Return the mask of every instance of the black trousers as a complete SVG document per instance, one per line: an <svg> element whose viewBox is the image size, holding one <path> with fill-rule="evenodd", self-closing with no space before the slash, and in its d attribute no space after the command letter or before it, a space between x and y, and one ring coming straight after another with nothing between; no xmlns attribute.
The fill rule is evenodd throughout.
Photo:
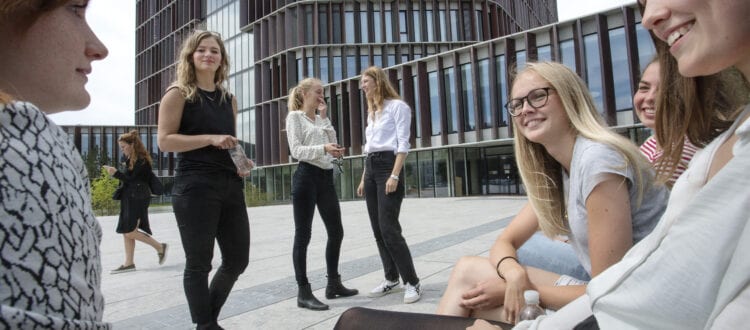
<svg viewBox="0 0 750 330"><path fill-rule="evenodd" d="M399 180L396 191L389 194L385 194L385 185L392 172L396 156L391 151L370 153L367 155L364 182L365 197L371 225L384 269L386 280L397 281L400 275L404 282L415 285L419 282L409 248L402 234L402 229L399 222L399 213L405 190L402 180Z"/></svg>
<svg viewBox="0 0 750 330"><path fill-rule="evenodd" d="M414 313L380 310L358 307L354 307L345 311L338 320L334 328L336 330L384 330L419 329L440 330L444 329L448 330L465 329L473 324L476 320L476 318L449 316L432 314ZM513 328L513 325L495 321L487 321L490 323L496 325L505 330Z"/></svg>
<svg viewBox="0 0 750 330"><path fill-rule="evenodd" d="M250 240L249 224L243 189L243 180L235 174L227 172L214 174L179 176L175 177L175 184L173 188L173 209L176 217L186 259L183 283L193 323L200 324L216 321L221 309L238 277L248 265ZM222 257L222 263L213 278L209 287L208 281L215 241L218 242Z"/></svg>
<svg viewBox="0 0 750 330"><path fill-rule="evenodd" d="M316 205L325 226L328 238L326 248L326 257L327 273L329 277L338 276L338 265L343 236L343 230L340 207L333 180L333 170L325 170L305 162L300 162L293 176L292 191L292 199L295 228L293 251L293 260L296 282L300 285L310 284L306 275L306 259L307 249L311 239L311 228Z"/></svg>

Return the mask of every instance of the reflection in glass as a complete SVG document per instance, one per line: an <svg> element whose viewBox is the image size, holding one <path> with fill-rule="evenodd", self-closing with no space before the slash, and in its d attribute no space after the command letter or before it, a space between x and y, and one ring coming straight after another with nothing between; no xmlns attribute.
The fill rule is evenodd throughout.
<svg viewBox="0 0 750 330"><path fill-rule="evenodd" d="M506 103L508 93L507 86L507 79L506 64L505 55L500 55L495 57L496 65L496 90L498 94L498 98L499 100L498 104L502 105ZM507 112L501 107L503 106L499 106L494 110L497 111L498 125L499 127L508 126L508 116Z"/></svg>
<svg viewBox="0 0 750 330"><path fill-rule="evenodd" d="M575 72L576 70L575 62L575 58L574 43L572 39L567 39L569 40L564 40L560 42L559 46L560 52L560 62L568 67Z"/></svg>
<svg viewBox="0 0 750 330"><path fill-rule="evenodd" d="M550 61L552 60L551 53L551 49L550 45L546 45L544 46L537 47L538 61Z"/></svg>
<svg viewBox="0 0 750 330"><path fill-rule="evenodd" d="M385 40L388 44L389 43L393 42L393 37L392 14L391 10L386 10L384 14L385 34Z"/></svg>
<svg viewBox="0 0 750 330"><path fill-rule="evenodd" d="M368 22L367 12L366 11L362 11L361 13L360 11L360 25L359 23L360 29L360 42L363 43L367 43L369 42L369 38L368 27L369 27Z"/></svg>
<svg viewBox="0 0 750 330"><path fill-rule="evenodd" d="M490 91L489 70L489 59L485 58L477 62L479 78L479 95L478 99L479 103L478 107L482 114L482 128L488 128L492 126L491 100L490 99L491 95Z"/></svg>
<svg viewBox="0 0 750 330"><path fill-rule="evenodd" d="M590 34L585 36L584 37L584 48L587 77L587 83L593 97L599 113L601 114L604 108L603 103L603 96L602 89L603 87L601 79L602 75L599 55L598 34Z"/></svg>
<svg viewBox="0 0 750 330"><path fill-rule="evenodd" d="M430 101L431 130L432 136L441 135L440 105L439 92L439 84L438 73L435 71L428 73L428 77Z"/></svg>
<svg viewBox="0 0 750 330"><path fill-rule="evenodd" d="M609 30L610 45L611 49L612 72L615 96L616 111L628 110L632 108L632 95L627 50L624 27Z"/></svg>
<svg viewBox="0 0 750 330"><path fill-rule="evenodd" d="M432 151L428 150L426 151L421 151L417 153L419 166L420 197L435 197L435 188L434 167L432 157Z"/></svg>
<svg viewBox="0 0 750 330"><path fill-rule="evenodd" d="M341 56L333 56L333 68L332 66L333 72L333 81L339 81L343 79L343 75L342 60Z"/></svg>
<svg viewBox="0 0 750 330"><path fill-rule="evenodd" d="M407 156L405 161L403 170L404 172L404 177L405 197L419 197L419 178L418 171L417 152L410 152Z"/></svg>
<svg viewBox="0 0 750 330"><path fill-rule="evenodd" d="M329 82L328 57L326 56L321 56L319 57L320 69L320 80L321 80L323 84L327 84Z"/></svg>
<svg viewBox="0 0 750 330"><path fill-rule="evenodd" d="M421 20L421 16L419 12L420 11L413 11L413 18L414 36L414 40L415 42L419 42L423 41L422 39Z"/></svg>
<svg viewBox="0 0 750 330"><path fill-rule="evenodd" d="M399 11L399 38L400 42L408 42L408 28L407 15L406 11L401 10L403 11Z"/></svg>
<svg viewBox="0 0 750 330"><path fill-rule="evenodd" d="M450 189L451 187L448 180L449 173L448 172L448 149L439 149L433 151L434 163L434 168L435 180L434 184L435 188L435 197L450 197Z"/></svg>
<svg viewBox="0 0 750 330"><path fill-rule="evenodd" d="M515 55L516 55L516 62L515 67L518 69L520 69L524 67L526 63L526 51L524 50L520 50L522 51L517 51Z"/></svg>
<svg viewBox="0 0 750 330"><path fill-rule="evenodd" d="M352 28L355 27L354 18L354 12L350 11L346 11L345 14L345 40L347 44L351 44L355 43L355 29Z"/></svg>
<svg viewBox="0 0 750 330"><path fill-rule="evenodd" d="M476 127L476 120L475 113L476 111L474 103L473 79L471 63L461 64L461 75L462 93L464 116L464 131L474 131Z"/></svg>
<svg viewBox="0 0 750 330"><path fill-rule="evenodd" d="M650 36L649 32L643 27L641 23L637 23L635 29L637 38L638 48L638 52L640 68L640 72L642 72L655 55L655 49L652 38Z"/></svg>
<svg viewBox="0 0 750 330"><path fill-rule="evenodd" d="M456 133L458 125L457 111L458 107L457 100L454 68L451 67L444 70L444 83L445 103L447 122L447 133Z"/></svg>
<svg viewBox="0 0 750 330"><path fill-rule="evenodd" d="M434 27L433 14L432 10L425 10L425 21L426 25L427 41L435 41L435 31Z"/></svg>

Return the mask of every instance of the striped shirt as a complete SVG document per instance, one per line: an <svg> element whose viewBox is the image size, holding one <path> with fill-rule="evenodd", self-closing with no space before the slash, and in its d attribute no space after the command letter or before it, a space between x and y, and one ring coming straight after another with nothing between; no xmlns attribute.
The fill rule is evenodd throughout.
<svg viewBox="0 0 750 330"><path fill-rule="evenodd" d="M699 148L692 144L689 139L685 138L681 159L672 175L672 176L668 182L670 186L674 184L681 174L686 170L689 163L695 153ZM663 150L658 145L655 136L651 136L640 146L640 150L652 164L656 165L657 161L663 156Z"/></svg>

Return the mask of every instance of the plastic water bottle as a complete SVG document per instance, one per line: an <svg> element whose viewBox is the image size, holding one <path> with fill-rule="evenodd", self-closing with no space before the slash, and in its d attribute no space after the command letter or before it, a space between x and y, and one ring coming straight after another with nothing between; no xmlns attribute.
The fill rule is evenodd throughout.
<svg viewBox="0 0 750 330"><path fill-rule="evenodd" d="M245 154L244 149L241 144L237 143L233 149L229 149L229 153L232 159L238 170L238 172L244 176L249 175L252 169L252 165L251 161L247 158Z"/></svg>
<svg viewBox="0 0 750 330"><path fill-rule="evenodd" d="M545 315L545 311L539 304L539 293L534 290L525 290L524 293L524 297L526 304L521 310L519 314L519 321L529 320L533 320L542 315Z"/></svg>

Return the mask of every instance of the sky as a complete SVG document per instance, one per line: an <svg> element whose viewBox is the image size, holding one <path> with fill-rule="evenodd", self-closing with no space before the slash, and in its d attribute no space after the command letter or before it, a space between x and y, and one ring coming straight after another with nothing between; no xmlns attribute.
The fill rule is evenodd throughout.
<svg viewBox="0 0 750 330"><path fill-rule="evenodd" d="M89 3L87 19L93 30L109 50L109 56L103 60L95 62L86 87L91 96L91 104L84 110L59 113L49 116L59 125L134 125L135 91L135 5L133 1L111 0L94 0ZM563 22L575 18L626 4L634 4L636 0L557 0L559 21Z"/></svg>

